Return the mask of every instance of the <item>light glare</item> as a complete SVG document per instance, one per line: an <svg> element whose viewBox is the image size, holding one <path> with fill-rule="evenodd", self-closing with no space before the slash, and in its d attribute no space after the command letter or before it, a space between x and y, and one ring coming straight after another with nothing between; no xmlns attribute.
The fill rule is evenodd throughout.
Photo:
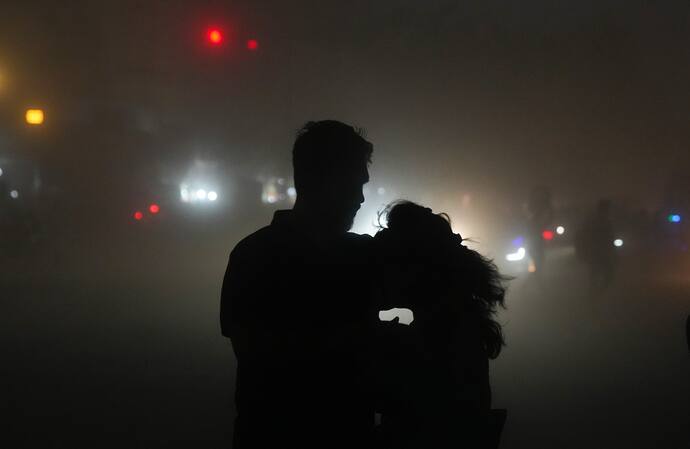
<svg viewBox="0 0 690 449"><path fill-rule="evenodd" d="M211 44L217 45L221 43L223 39L222 32L218 29L210 29L208 32L208 39Z"/></svg>
<svg viewBox="0 0 690 449"><path fill-rule="evenodd" d="M523 260L526 254L526 251L524 247L520 247L515 253L510 253L506 255L506 261L512 261L510 262Z"/></svg>
<svg viewBox="0 0 690 449"><path fill-rule="evenodd" d="M44 113L42 109L29 109L26 111L25 118L27 123L33 125L41 125L44 121Z"/></svg>

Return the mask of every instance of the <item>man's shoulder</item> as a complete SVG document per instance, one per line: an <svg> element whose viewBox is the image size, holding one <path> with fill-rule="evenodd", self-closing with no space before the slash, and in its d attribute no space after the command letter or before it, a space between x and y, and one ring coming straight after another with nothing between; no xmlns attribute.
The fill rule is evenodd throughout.
<svg viewBox="0 0 690 449"><path fill-rule="evenodd" d="M365 242L370 241L374 238L371 235L367 234L359 234L351 232L347 232L345 237L354 241Z"/></svg>
<svg viewBox="0 0 690 449"><path fill-rule="evenodd" d="M268 225L252 233L240 240L235 246L232 251L232 254L236 257L252 254L263 251L272 247L278 237L275 227L270 225Z"/></svg>
<svg viewBox="0 0 690 449"><path fill-rule="evenodd" d="M359 234L348 232L345 236L344 240L346 241L348 245L356 248L363 249L371 247L371 243L373 242L373 237L367 234Z"/></svg>

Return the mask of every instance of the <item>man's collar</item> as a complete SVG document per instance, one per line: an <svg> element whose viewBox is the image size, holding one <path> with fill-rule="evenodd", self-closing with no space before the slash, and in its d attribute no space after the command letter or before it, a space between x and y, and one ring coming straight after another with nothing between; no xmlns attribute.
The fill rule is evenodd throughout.
<svg viewBox="0 0 690 449"><path fill-rule="evenodd" d="M324 233L324 228L314 221L303 222L294 210L277 210L274 214L271 225L300 235L308 239L322 244L326 242L330 242L339 240L347 235L347 232L339 233Z"/></svg>
<svg viewBox="0 0 690 449"><path fill-rule="evenodd" d="M294 227L295 222L294 211L290 210L279 210L274 212L274 215L272 220L271 225L283 226L287 226Z"/></svg>

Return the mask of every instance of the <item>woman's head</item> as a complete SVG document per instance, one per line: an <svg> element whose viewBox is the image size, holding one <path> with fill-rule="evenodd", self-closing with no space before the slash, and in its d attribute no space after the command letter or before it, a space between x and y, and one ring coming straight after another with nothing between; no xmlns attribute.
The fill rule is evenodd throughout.
<svg viewBox="0 0 690 449"><path fill-rule="evenodd" d="M403 201L390 204L381 214L386 224L375 237L377 252L382 264L383 273L384 293L393 304L395 299L412 306L413 310L422 313L438 312L443 315L448 309L463 310L477 316L481 321L485 345L491 357L497 356L503 343L501 327L493 318L499 305L504 306L505 289L503 283L504 279L498 272L494 264L476 252L464 246L462 236L453 232L449 217L445 214L436 214L429 208L407 201Z"/></svg>

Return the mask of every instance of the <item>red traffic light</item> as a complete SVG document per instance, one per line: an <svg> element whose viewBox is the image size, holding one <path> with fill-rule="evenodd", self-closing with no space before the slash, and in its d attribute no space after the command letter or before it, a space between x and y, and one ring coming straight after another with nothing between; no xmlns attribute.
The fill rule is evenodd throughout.
<svg viewBox="0 0 690 449"><path fill-rule="evenodd" d="M150 213L155 214L156 214L160 211L160 207L156 204L151 204L149 207L149 209Z"/></svg>
<svg viewBox="0 0 690 449"><path fill-rule="evenodd" d="M134 219L138 221L142 220L143 218L143 213L140 211L136 211L134 214Z"/></svg>
<svg viewBox="0 0 690 449"><path fill-rule="evenodd" d="M223 39L223 35L220 29L216 28L210 28L207 32L207 38L210 44L214 45L218 45L222 43Z"/></svg>
<svg viewBox="0 0 690 449"><path fill-rule="evenodd" d="M549 230L544 230L542 233L542 235L543 239L549 241L553 239L554 237L554 232Z"/></svg>
<svg viewBox="0 0 690 449"><path fill-rule="evenodd" d="M258 41L254 39L251 39L247 41L247 49L251 51L255 51L258 50L259 46L259 45Z"/></svg>

